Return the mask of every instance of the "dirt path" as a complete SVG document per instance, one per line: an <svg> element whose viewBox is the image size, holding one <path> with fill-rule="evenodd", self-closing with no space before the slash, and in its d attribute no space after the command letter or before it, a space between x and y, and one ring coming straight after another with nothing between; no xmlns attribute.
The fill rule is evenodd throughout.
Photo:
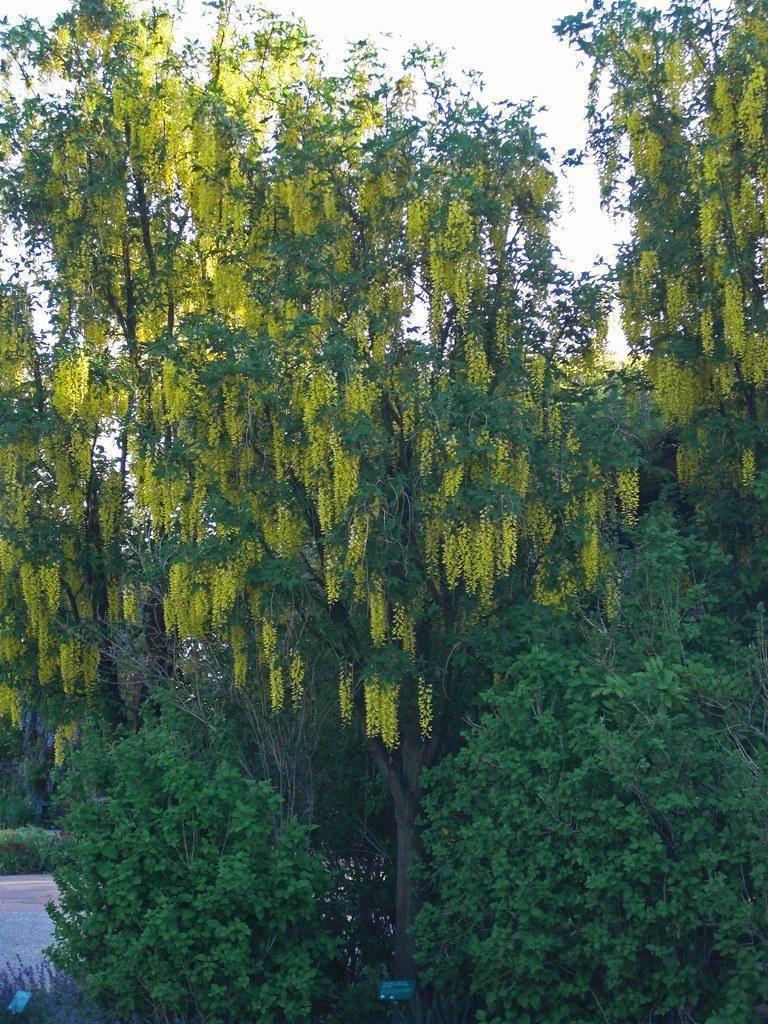
<svg viewBox="0 0 768 1024"><path fill-rule="evenodd" d="M52 923L45 910L45 904L56 900L58 893L50 875L19 875L15 876L0 876L0 965L4 966L6 962L20 959L24 965L38 965L43 959L42 951L51 942L53 935Z"/></svg>

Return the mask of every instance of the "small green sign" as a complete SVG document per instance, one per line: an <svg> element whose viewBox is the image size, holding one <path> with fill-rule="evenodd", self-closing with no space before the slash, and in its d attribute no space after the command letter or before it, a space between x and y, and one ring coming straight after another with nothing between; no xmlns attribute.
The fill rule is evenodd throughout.
<svg viewBox="0 0 768 1024"><path fill-rule="evenodd" d="M380 1000L395 1001L406 1001L413 998L415 990L415 982L411 980L397 980L391 981L380 982L379 993Z"/></svg>

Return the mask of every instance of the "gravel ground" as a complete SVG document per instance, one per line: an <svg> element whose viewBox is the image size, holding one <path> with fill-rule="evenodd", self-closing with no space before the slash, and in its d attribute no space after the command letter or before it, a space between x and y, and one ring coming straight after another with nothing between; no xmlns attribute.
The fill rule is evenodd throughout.
<svg viewBox="0 0 768 1024"><path fill-rule="evenodd" d="M20 959L24 965L37 965L44 959L42 951L51 942L53 935L53 926L45 910L45 904L57 897L57 890L50 877L44 875L28 876L0 876L0 964Z"/></svg>
<svg viewBox="0 0 768 1024"><path fill-rule="evenodd" d="M12 911L0 913L0 963L21 961L25 966L36 966L44 960L43 951L53 939L53 926L46 912L20 912Z"/></svg>

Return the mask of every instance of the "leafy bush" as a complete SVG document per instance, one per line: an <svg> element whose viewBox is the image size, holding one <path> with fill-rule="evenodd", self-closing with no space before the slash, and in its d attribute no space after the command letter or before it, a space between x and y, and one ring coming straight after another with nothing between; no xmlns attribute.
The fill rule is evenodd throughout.
<svg viewBox="0 0 768 1024"><path fill-rule="evenodd" d="M52 761L49 738L42 729L38 716L30 714L23 728L0 716L0 829L35 824L39 825L48 819L51 809L49 801L49 775Z"/></svg>
<svg viewBox="0 0 768 1024"><path fill-rule="evenodd" d="M62 796L72 808L65 822L74 835L72 855L55 875L61 890L61 907L53 913L58 946L52 951L54 962L77 979L91 997L127 1019L277 1022L305 1020L330 948L318 922L325 878L317 861L307 850L307 831L293 822L279 824L279 798L267 784L254 782L218 751L202 749L199 737L186 734L178 721L168 717L112 744L90 734L74 762Z"/></svg>
<svg viewBox="0 0 768 1024"><path fill-rule="evenodd" d="M66 841L58 833L33 826L0 830L0 874L23 874L46 873L52 871L61 858L63 845Z"/></svg>
<svg viewBox="0 0 768 1024"><path fill-rule="evenodd" d="M767 994L768 916L764 896L768 874L768 801L766 739L738 721L740 679L719 676L702 664L677 665L652 658L641 671L622 676L605 675L575 655L556 649L535 649L517 660L506 691L494 692L489 710L463 750L429 773L424 839L436 892L419 916L417 927L422 976L444 992L471 999L477 1021L535 1021L545 1024L590 1020L695 1019L743 1024Z"/></svg>
<svg viewBox="0 0 768 1024"><path fill-rule="evenodd" d="M15 766L1 765L0 772L7 777L0 780L0 829L13 828L22 825L33 824L40 820L41 816L35 804L19 791L19 787L8 781L12 776Z"/></svg>

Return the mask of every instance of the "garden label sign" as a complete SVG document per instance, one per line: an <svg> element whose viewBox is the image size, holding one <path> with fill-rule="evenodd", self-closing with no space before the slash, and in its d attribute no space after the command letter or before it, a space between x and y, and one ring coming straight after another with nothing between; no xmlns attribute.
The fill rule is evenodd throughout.
<svg viewBox="0 0 768 1024"><path fill-rule="evenodd" d="M415 982L411 980L396 980L394 981L386 981L380 983L379 994L380 1000L391 1001L406 1001L412 999L415 991Z"/></svg>
<svg viewBox="0 0 768 1024"><path fill-rule="evenodd" d="M19 1014L25 1009L31 998L32 993L24 990L17 990L7 1007L8 1011L13 1014Z"/></svg>

